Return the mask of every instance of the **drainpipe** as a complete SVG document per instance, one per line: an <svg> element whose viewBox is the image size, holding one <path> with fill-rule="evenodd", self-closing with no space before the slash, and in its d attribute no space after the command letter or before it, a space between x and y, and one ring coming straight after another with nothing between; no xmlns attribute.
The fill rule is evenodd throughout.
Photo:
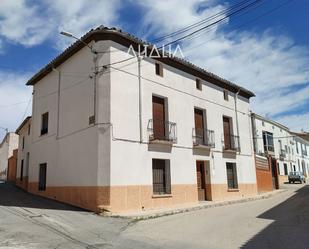
<svg viewBox="0 0 309 249"><path fill-rule="evenodd" d="M60 121L59 123L60 115L60 94L61 78L61 72L58 70L54 68L52 68L53 71L58 73L58 83L57 100L57 124L56 137L58 140L59 134L59 125Z"/></svg>
<svg viewBox="0 0 309 249"><path fill-rule="evenodd" d="M237 99L240 91L239 89L235 95L235 99L234 97L235 103L235 109L236 121L237 135L239 139L238 140L239 152L239 154L241 149L240 146L240 142L239 131L238 116L237 103Z"/></svg>
<svg viewBox="0 0 309 249"><path fill-rule="evenodd" d="M139 127L140 139L140 143L144 142L143 141L143 136L142 138L143 133L142 126L142 96L141 73L141 58L142 57L138 56L138 74L139 90Z"/></svg>
<svg viewBox="0 0 309 249"><path fill-rule="evenodd" d="M93 55L94 73L93 79L94 83L94 108L93 112L94 118L94 124L98 123L97 122L97 112L96 114L97 106L97 95L96 97L97 91L97 84L98 66L98 54L94 48L95 44L95 42L91 47L91 51Z"/></svg>

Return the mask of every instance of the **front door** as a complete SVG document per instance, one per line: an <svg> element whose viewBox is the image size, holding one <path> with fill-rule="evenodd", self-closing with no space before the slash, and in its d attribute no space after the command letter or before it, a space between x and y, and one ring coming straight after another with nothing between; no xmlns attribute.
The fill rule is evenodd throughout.
<svg viewBox="0 0 309 249"><path fill-rule="evenodd" d="M195 131L196 139L198 144L203 144L204 138L204 128L203 115L203 111L198 109L194 109L195 123Z"/></svg>
<svg viewBox="0 0 309 249"><path fill-rule="evenodd" d="M224 135L224 141L225 149L230 149L231 147L231 141L230 124L230 119L226 117L223 117L223 121Z"/></svg>
<svg viewBox="0 0 309 249"><path fill-rule="evenodd" d="M205 171L205 166L203 161L198 161L196 162L197 180L198 196L198 200L200 201L204 201L207 199L206 192L206 187L205 176L206 178Z"/></svg>
<svg viewBox="0 0 309 249"><path fill-rule="evenodd" d="M47 164L45 163L39 165L39 191L45 191L46 189L46 172Z"/></svg>
<svg viewBox="0 0 309 249"><path fill-rule="evenodd" d="M272 172L272 176L273 188L275 189L279 189L279 185L278 172L277 160L273 158L270 158L271 162Z"/></svg>
<svg viewBox="0 0 309 249"><path fill-rule="evenodd" d="M165 112L164 99L159 97L154 96L152 97L153 107L153 127L154 139L164 140L165 138Z"/></svg>

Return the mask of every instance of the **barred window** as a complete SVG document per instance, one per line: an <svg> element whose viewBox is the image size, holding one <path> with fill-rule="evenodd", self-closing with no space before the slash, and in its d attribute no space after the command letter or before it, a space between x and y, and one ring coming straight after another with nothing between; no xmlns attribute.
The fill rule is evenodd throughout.
<svg viewBox="0 0 309 249"><path fill-rule="evenodd" d="M231 189L237 189L238 187L237 173L236 164L234 163L226 163L227 179L228 188Z"/></svg>
<svg viewBox="0 0 309 249"><path fill-rule="evenodd" d="M153 159L152 162L153 182L153 193L158 195L163 194L171 194L171 185L170 168L170 164L169 160L157 159Z"/></svg>

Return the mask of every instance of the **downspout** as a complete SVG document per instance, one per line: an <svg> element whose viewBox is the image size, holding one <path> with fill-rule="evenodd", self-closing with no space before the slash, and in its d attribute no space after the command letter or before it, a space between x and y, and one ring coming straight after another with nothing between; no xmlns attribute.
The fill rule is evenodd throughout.
<svg viewBox="0 0 309 249"><path fill-rule="evenodd" d="M61 79L61 72L58 70L54 68L52 68L52 70L58 73L58 81L57 98L57 126L56 135L56 139L58 139L59 135L59 131L60 121L59 123L60 115L60 95Z"/></svg>
<svg viewBox="0 0 309 249"><path fill-rule="evenodd" d="M94 73L93 82L94 80L94 105L93 109L94 121L94 126L97 122L97 112L96 114L97 106L97 95L96 97L97 91L97 84L98 66L98 54L94 48L95 42L91 47L91 51L93 55Z"/></svg>
<svg viewBox="0 0 309 249"><path fill-rule="evenodd" d="M239 89L235 95L234 102L235 100L235 109L236 125L238 140L239 152L239 154L241 150L240 145L239 129L238 118L237 102L237 99L240 91Z"/></svg>
<svg viewBox="0 0 309 249"><path fill-rule="evenodd" d="M142 138L143 133L142 126L142 96L141 73L141 58L142 57L138 56L138 74L139 90L139 129L140 143L144 142L143 141L143 136Z"/></svg>

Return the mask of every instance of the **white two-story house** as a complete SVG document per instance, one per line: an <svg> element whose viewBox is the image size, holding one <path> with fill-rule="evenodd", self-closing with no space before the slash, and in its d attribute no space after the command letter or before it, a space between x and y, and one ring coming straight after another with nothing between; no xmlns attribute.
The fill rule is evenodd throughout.
<svg viewBox="0 0 309 249"><path fill-rule="evenodd" d="M135 57L133 51L127 52L131 46L137 52L139 46L146 45L140 40L119 30L100 27L89 32L53 60L30 79L27 84L33 87L33 105L31 125L31 145L28 188L30 192L92 210L106 210L114 212L138 211L179 204L194 203L204 200L222 200L256 195L257 191L253 149L250 110L250 98L254 96L252 92L215 75L184 60L173 57L163 58Z"/></svg>

